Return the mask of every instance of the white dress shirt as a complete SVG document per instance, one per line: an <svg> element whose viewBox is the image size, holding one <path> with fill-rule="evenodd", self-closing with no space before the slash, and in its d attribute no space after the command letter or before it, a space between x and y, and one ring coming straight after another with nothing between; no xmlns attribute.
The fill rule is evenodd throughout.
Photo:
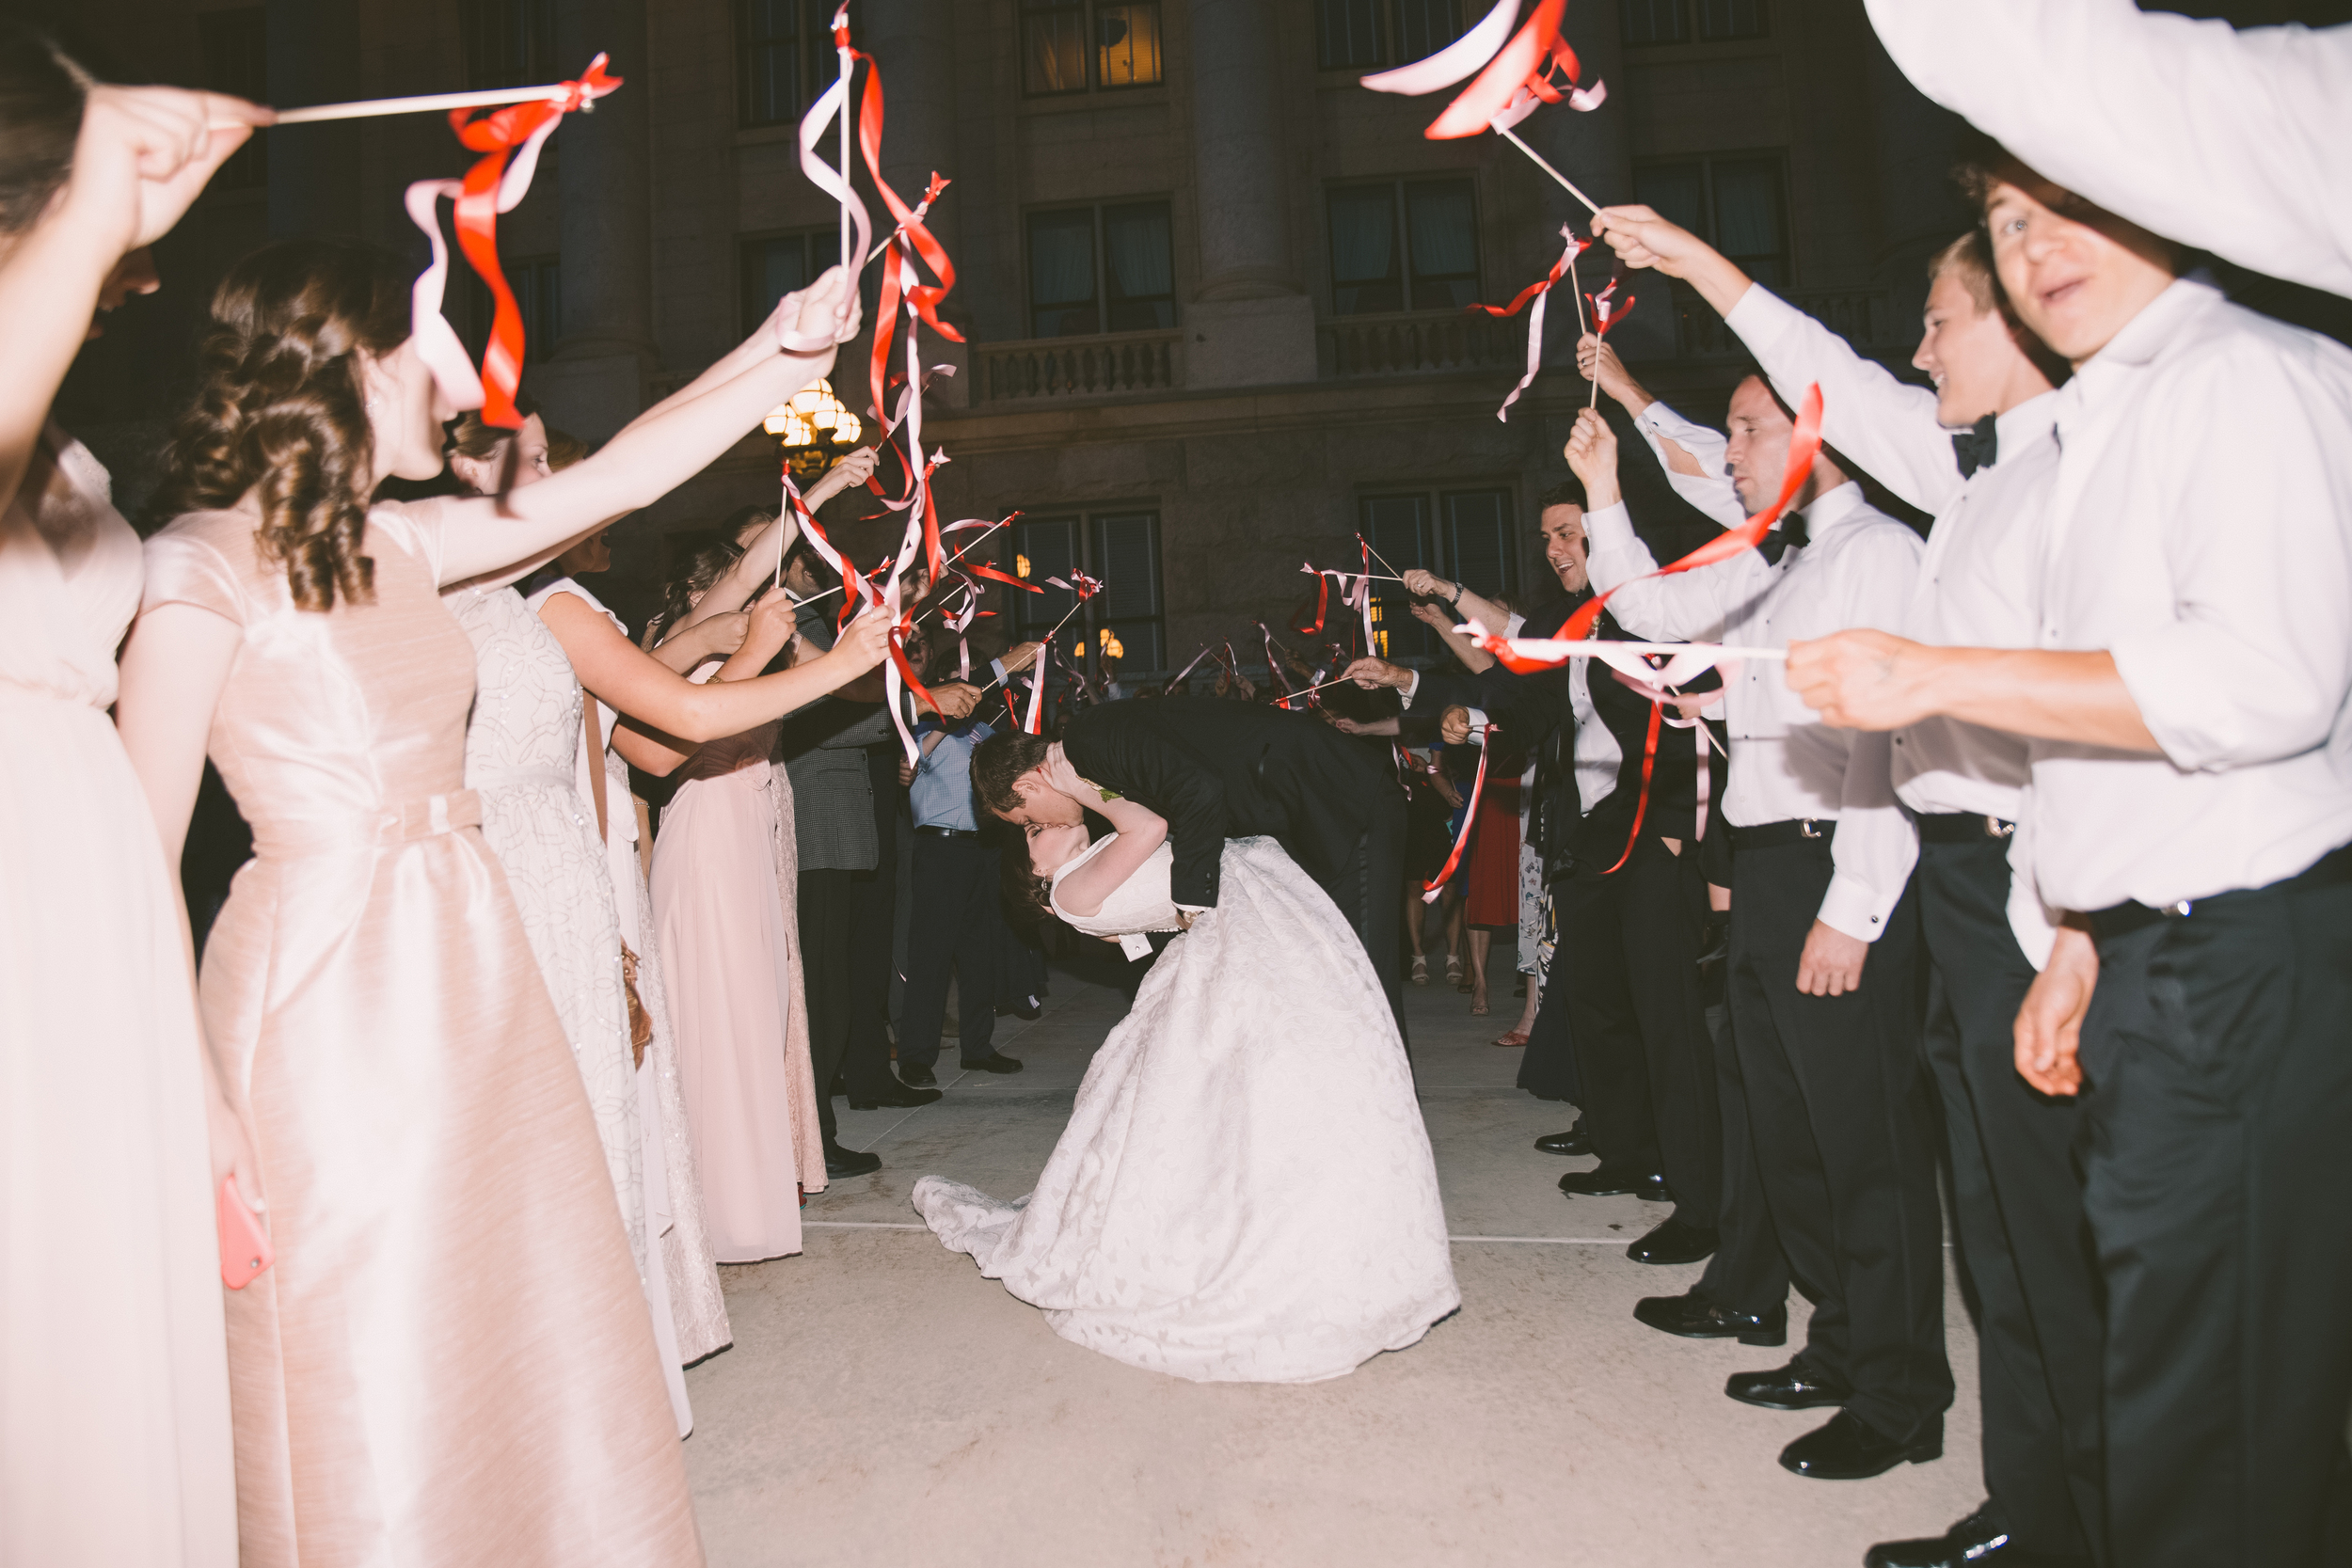
<svg viewBox="0 0 2352 1568"><path fill-rule="evenodd" d="M1672 487L1680 498L1727 530L1745 523L1747 515L1729 481L1726 469L1727 438L1724 434L1688 420L1662 402L1654 402L1635 417L1635 425L1657 457ZM1676 470L1664 448L1665 441L1673 441L1697 461L1705 475L1696 477Z"/></svg>
<svg viewBox="0 0 2352 1568"><path fill-rule="evenodd" d="M2011 863L2029 866L2046 903L2086 912L2129 900L2158 907L2290 878L2352 837L2352 350L2231 305L2208 284L2178 280L2115 336L2058 394L2057 432L2061 452L2047 507L2040 647L2107 651L2164 755L2155 757L2059 741L2032 741L2032 793Z"/></svg>
<svg viewBox="0 0 2352 1568"><path fill-rule="evenodd" d="M1963 479L1949 433L1937 422L1935 392L1904 384L1804 313L1754 284L1724 319L1791 404L1817 382L1824 394L1824 439L1907 502L1935 515L1915 589L1898 629L1913 641L1947 647L2034 647L2038 623L2032 590L2039 571L2042 512L2059 457L2052 431L2057 393L2043 393L1998 416L1996 462ZM1893 734L1891 776L1898 797L1915 813L1983 816L2017 822L2031 768L2025 738L1938 716ZM2039 969L2056 940L2052 915L2021 879L2010 904L2010 924L2022 949Z"/></svg>
<svg viewBox="0 0 2352 1568"><path fill-rule="evenodd" d="M2045 178L2147 229L2269 275L2352 295L2352 25L2311 30L2296 24L2234 32L2227 23L2142 12L2129 0L1867 0L1872 24L1898 66L1928 97L1965 117Z"/></svg>
<svg viewBox="0 0 2352 1568"><path fill-rule="evenodd" d="M1624 585L1609 604L1618 622L1639 637L1778 647L1856 626L1896 629L1911 595L1922 550L1913 531L1868 506L1858 485L1849 483L1819 498L1804 511L1812 542L1771 564L1756 550L1676 576L1634 582L1658 565L1633 530L1623 503L1587 514L1592 583L1602 592ZM1725 719L1731 740L1730 776L1724 799L1725 820L1740 828L1804 817L1839 823L1832 846L1835 871L1818 917L1840 932L1869 942L1882 933L1917 857L1916 832L1896 799L1890 781L1888 736L1828 727L1788 687L1781 662L1752 660L1726 673Z"/></svg>

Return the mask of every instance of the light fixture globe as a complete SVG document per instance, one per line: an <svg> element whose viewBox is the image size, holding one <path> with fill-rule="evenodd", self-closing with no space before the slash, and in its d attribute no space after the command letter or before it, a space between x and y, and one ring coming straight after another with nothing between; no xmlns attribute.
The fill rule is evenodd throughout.
<svg viewBox="0 0 2352 1568"><path fill-rule="evenodd" d="M795 480L810 479L821 474L860 441L863 421L841 403L827 379L819 379L771 411L763 421L763 430L778 440Z"/></svg>

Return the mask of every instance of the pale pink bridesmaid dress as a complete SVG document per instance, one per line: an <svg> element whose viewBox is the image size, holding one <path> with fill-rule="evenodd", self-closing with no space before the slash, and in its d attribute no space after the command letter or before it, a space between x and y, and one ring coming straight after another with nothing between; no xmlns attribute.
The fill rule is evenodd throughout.
<svg viewBox="0 0 2352 1568"><path fill-rule="evenodd" d="M650 887L677 1047L678 1069L714 1256L722 1262L750 1262L801 1252L800 1192L823 1190L825 1180L794 914L785 898L780 868L792 831L781 771L768 761L777 726L771 722L701 748L661 819L656 841Z"/></svg>
<svg viewBox="0 0 2352 1568"><path fill-rule="evenodd" d="M0 1563L62 1568L234 1568L238 1547L228 1373L194 995L170 883L147 802L106 711L116 697L116 649L140 600L140 543L109 503L106 474L82 447L52 429L57 472L42 496L0 514Z"/></svg>

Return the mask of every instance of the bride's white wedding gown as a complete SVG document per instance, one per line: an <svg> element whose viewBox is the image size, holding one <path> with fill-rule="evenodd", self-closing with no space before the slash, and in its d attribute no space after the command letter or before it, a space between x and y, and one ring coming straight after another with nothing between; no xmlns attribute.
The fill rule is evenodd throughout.
<svg viewBox="0 0 2352 1568"><path fill-rule="evenodd" d="M1402 1043L1375 975L1341 911L1270 837L1230 841L1223 851L1219 901L1164 952L1088 1069L1070 1122L1031 1195L1007 1204L934 1174L916 1182L912 1201L946 1244L969 1255L1066 1338L1138 1367L1200 1381L1310 1382L1343 1375L1378 1352L1407 1347L1459 1305L1432 1156ZM1056 911L1081 932L1096 936L1176 928L1165 845L1089 917ZM1058 872L1056 882L1113 842L1112 834Z"/></svg>

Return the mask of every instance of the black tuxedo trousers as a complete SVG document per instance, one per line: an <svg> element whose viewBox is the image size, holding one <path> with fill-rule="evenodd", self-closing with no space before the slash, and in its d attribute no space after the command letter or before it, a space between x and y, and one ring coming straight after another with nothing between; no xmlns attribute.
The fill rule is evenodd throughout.
<svg viewBox="0 0 2352 1568"><path fill-rule="evenodd" d="M2352 847L2286 881L2194 901L2184 916L2097 914L2099 980L2082 1030L2085 1203L2106 1286L2105 1430L2112 1560L2131 1568L2319 1568L2352 1561L2352 1469L2344 1440L2352 1370L2352 1163L2344 1148L2352 1098Z"/></svg>
<svg viewBox="0 0 2352 1568"><path fill-rule="evenodd" d="M1564 989L1588 1131L1603 1165L1640 1174L1662 1171L1676 1196L1677 1217L1695 1227L1715 1228L1723 1184L1723 1143L1713 1049L1698 997L1696 967L1708 895L1693 844L1678 854L1645 835L1621 868L1603 877L1597 865L1552 884L1561 942L1551 978Z"/></svg>
<svg viewBox="0 0 2352 1568"><path fill-rule="evenodd" d="M1907 889L1868 954L1859 989L1835 997L1806 995L1796 987L1801 953L1834 871L1830 842L1822 839L1734 851L1727 1001L1763 1192L1794 1280L1815 1306L1802 1362L1852 1388L1845 1410L1888 1438L1907 1441L1940 1418L1954 1396L1943 1337L1944 1274L1933 1094L1920 1053L1915 899Z"/></svg>
<svg viewBox="0 0 2352 1568"><path fill-rule="evenodd" d="M2095 1270L2074 1152L2080 1118L2075 1101L2036 1094L2014 1070L2013 1021L2036 973L2010 929L2006 909L2011 879L2007 839L1985 836L1978 817L1975 836L1956 841L1922 840L1915 883L1931 974L1925 1050L1942 1099L1961 1260L1978 1296L1983 1468L1988 1491L2019 1548L2058 1558L2106 1560L2100 1403L2101 1335Z"/></svg>

